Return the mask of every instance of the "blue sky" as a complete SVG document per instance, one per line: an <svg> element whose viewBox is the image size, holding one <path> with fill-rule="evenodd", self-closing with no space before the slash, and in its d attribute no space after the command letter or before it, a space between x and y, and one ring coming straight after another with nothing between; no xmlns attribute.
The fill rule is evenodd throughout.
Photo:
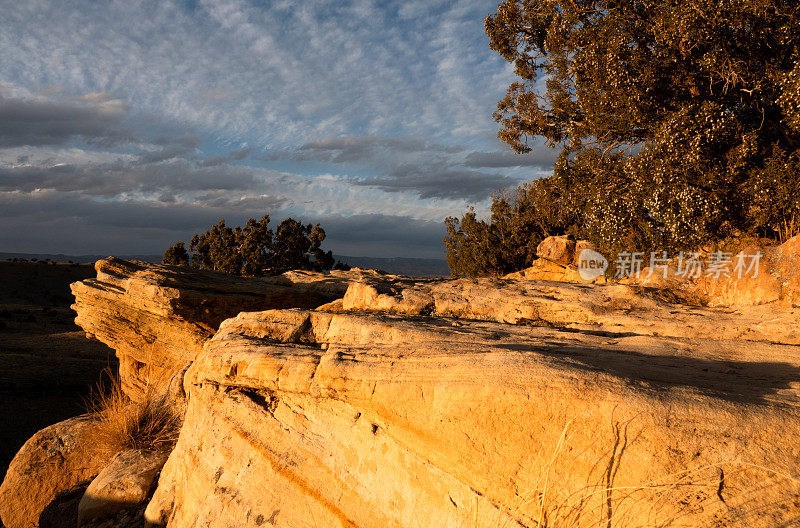
<svg viewBox="0 0 800 528"><path fill-rule="evenodd" d="M541 146L526 156L515 156L497 140L491 113L513 78L513 68L488 48L482 20L498 5L492 1L319 2L193 1L0 1L0 236L0 251L86 253L160 253L170 242L187 238L223 217L231 225L269 212L275 223L288 215L322 224L328 233L326 247L344 255L442 257L443 218L462 214L469 203L485 211L490 193L551 172L553 152Z"/></svg>

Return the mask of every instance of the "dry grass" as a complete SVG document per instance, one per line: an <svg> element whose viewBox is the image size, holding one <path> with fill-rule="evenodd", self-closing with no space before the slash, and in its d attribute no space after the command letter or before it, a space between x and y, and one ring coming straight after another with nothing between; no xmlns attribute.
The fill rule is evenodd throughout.
<svg viewBox="0 0 800 528"><path fill-rule="evenodd" d="M123 392L119 378L112 374L111 381L100 385L87 402L88 411L98 415L97 442L113 453L128 449L137 449L153 451L172 448L177 440L181 424L181 420L171 404L163 383L151 384L140 402L134 402Z"/></svg>
<svg viewBox="0 0 800 528"><path fill-rule="evenodd" d="M779 227L778 230L778 238L779 244L783 244L788 240L796 235L800 234L800 220L793 215L789 220L785 219Z"/></svg>

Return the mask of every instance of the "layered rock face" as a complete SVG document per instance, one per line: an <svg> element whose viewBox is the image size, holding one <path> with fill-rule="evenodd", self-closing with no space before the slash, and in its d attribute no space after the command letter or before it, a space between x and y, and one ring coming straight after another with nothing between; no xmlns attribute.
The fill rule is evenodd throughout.
<svg viewBox="0 0 800 528"><path fill-rule="evenodd" d="M121 260L114 257L96 262L97 278L71 284L71 288L76 300L73 308L77 313L76 321L86 332L114 349L120 361L120 373L126 392L135 398L141 395L152 377L165 378L192 361L223 320L242 311L292 307L313 308L342 296L348 284L347 276L292 272L286 276L258 279L227 276L215 273Z"/></svg>
<svg viewBox="0 0 800 528"><path fill-rule="evenodd" d="M800 357L799 310L783 302L726 309L684 305L674 292L635 285L604 285L516 279L444 280L419 281L359 271L334 274L292 273L269 279L242 279L111 259L98 263L98 279L73 284L79 324L139 367L120 371L123 381L134 396L148 380L145 369L179 373L188 402L179 440L162 471L144 516L153 526L412 527L581 526L640 527L664 526L775 527L800 522ZM125 482L147 482L118 456L92 488L100 491L82 501L85 511L105 511L103 490L118 489L114 475L124 475Z"/></svg>

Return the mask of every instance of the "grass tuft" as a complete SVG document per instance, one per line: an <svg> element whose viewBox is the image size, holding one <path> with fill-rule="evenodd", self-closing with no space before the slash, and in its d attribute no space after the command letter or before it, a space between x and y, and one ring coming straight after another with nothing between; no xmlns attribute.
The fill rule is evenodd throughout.
<svg viewBox="0 0 800 528"><path fill-rule="evenodd" d="M98 444L105 447L111 453L116 453L126 449L137 449L151 451L171 449L177 441L181 423L181 419L172 406L163 384L149 385L141 401L133 401L123 392L119 377L112 374L110 382L100 383L87 402L88 411L98 416L97 435Z"/></svg>

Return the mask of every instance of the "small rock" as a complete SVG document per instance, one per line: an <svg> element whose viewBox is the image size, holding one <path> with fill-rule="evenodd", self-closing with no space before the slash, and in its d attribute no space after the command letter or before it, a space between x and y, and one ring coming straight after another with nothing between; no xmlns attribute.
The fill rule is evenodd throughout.
<svg viewBox="0 0 800 528"><path fill-rule="evenodd" d="M112 516L122 511L137 507L146 501L157 474L163 466L169 454L165 451L126 450L116 455L109 465L105 467L89 485L78 506L78 525L82 526L91 520Z"/></svg>

